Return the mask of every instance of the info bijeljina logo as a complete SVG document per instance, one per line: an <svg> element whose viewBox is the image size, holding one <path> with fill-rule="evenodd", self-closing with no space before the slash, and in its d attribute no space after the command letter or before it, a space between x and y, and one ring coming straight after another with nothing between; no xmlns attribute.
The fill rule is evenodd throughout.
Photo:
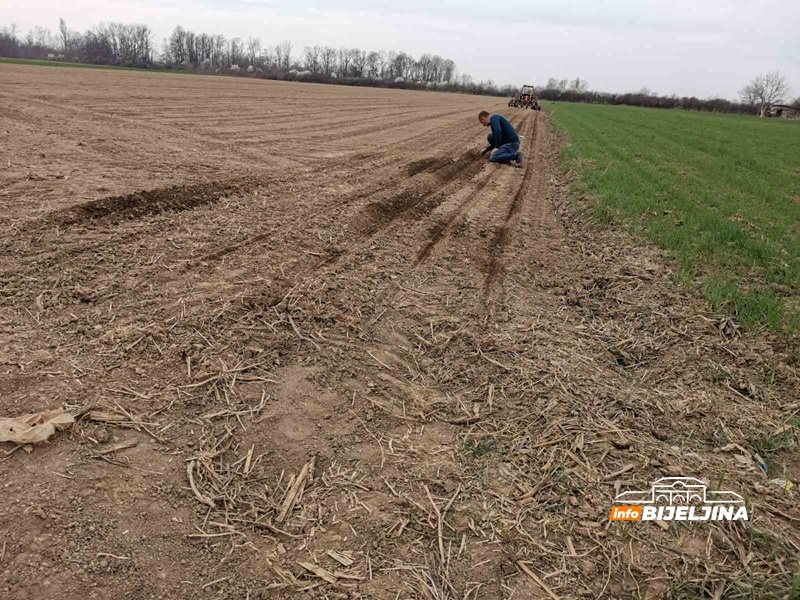
<svg viewBox="0 0 800 600"><path fill-rule="evenodd" d="M708 490L706 485L698 479L689 477L667 477L656 480L649 491L628 491L617 494L615 501L617 504L611 510L610 521L697 521L748 520L748 513L742 496L734 492L717 490Z"/></svg>

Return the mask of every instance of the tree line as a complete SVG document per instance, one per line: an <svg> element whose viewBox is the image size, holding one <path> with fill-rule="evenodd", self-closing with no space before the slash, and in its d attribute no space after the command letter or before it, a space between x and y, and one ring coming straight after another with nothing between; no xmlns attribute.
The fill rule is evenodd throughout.
<svg viewBox="0 0 800 600"><path fill-rule="evenodd" d="M83 34L70 30L61 18L58 30L55 34L45 27L37 26L22 37L14 25L0 28L0 56L15 58L72 60L95 64L133 66L146 68L152 65L154 58L153 35L148 26L139 24L131 25L117 23L101 24Z"/></svg>
<svg viewBox="0 0 800 600"><path fill-rule="evenodd" d="M259 38L228 38L218 34L196 33L179 26L159 45L148 25L113 23L100 24L82 33L69 28L61 18L56 33L38 25L24 35L13 25L0 28L0 57L61 60L103 65L184 70L244 75L274 79L294 79L311 82L421 89L435 89L485 95L512 96L519 90L514 86L498 87L492 80L476 82L467 74L458 74L455 61L436 55L424 54L418 58L404 52L368 51L356 48L311 45L298 51L289 40L266 46ZM635 92L609 93L590 90L587 81L578 77L572 80L551 78L535 88L541 99L562 101L763 115L770 105L789 101L790 89L781 73L773 72L757 77L740 91L741 102L717 98L682 97L658 95L645 88ZM800 96L791 103L800 108Z"/></svg>
<svg viewBox="0 0 800 600"><path fill-rule="evenodd" d="M550 78L545 85L536 88L537 94L544 100L632 106L755 115L764 115L765 111L770 105L789 101L791 91L784 76L778 72L771 72L757 77L740 91L741 102L737 102L717 97L702 99L693 96L687 97L657 95L645 87L636 92L612 93L591 91L587 81L579 78L573 80ZM800 96L790 102L800 110Z"/></svg>
<svg viewBox="0 0 800 600"><path fill-rule="evenodd" d="M228 39L220 35L196 34L179 26L175 28L169 38L164 42L161 54L161 61L176 67L247 68L287 72L294 69L328 77L348 78L397 79L439 83L455 82L456 68L455 62L437 55L425 54L418 59L404 52L367 51L358 48L307 46L295 55L292 43L285 41L273 46L263 46L260 40L252 37L245 40L236 37Z"/></svg>
<svg viewBox="0 0 800 600"><path fill-rule="evenodd" d="M102 65L201 71L231 74L244 74L273 79L300 79L314 82L413 88L444 89L476 94L503 95L513 93L510 86L500 89L491 81L474 82L470 75L457 73L455 61L433 54L424 54L417 58L405 52L368 51L357 48L335 48L328 46L310 46L298 51L289 40L266 46L259 38L226 37L219 34L197 33L179 26L159 45L148 25L113 23L100 24L82 33L69 28L64 20L60 19L57 33L38 25L24 35L13 25L0 28L0 57L60 60Z"/></svg>

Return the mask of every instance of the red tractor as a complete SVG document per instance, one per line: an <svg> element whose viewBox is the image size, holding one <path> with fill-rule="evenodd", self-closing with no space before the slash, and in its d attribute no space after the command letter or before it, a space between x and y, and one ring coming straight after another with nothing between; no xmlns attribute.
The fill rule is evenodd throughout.
<svg viewBox="0 0 800 600"><path fill-rule="evenodd" d="M523 85L521 89L517 94L509 100L508 107L516 107L529 108L535 110L541 110L541 104L535 93L533 85Z"/></svg>

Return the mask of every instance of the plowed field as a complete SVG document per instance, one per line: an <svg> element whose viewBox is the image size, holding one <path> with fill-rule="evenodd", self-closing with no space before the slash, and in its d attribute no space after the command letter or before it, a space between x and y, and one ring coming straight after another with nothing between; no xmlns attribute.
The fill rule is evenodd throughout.
<svg viewBox="0 0 800 600"><path fill-rule="evenodd" d="M3 444L0 469L0 595L4 598L379 598L772 597L788 593L798 566L797 496L769 479L800 477L796 455L798 369L777 338L749 335L678 289L669 266L655 250L634 245L622 235L594 229L574 214L558 159L561 143L547 113L508 108L497 98L224 78L0 65L0 333L0 417L65 407L78 418L74 426L35 448ZM669 476L695 477L748 498L749 522L608 522L615 495ZM477 157L487 132L475 118L479 109L502 111L518 128L527 157L524 169L491 164Z"/></svg>

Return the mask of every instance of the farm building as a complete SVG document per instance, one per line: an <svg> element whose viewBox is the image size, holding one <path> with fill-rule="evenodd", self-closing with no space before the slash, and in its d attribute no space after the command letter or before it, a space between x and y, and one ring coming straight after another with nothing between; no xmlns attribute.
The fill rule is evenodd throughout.
<svg viewBox="0 0 800 600"><path fill-rule="evenodd" d="M800 109L796 106L774 104L765 112L765 116L773 118L785 118L789 119L800 118Z"/></svg>

